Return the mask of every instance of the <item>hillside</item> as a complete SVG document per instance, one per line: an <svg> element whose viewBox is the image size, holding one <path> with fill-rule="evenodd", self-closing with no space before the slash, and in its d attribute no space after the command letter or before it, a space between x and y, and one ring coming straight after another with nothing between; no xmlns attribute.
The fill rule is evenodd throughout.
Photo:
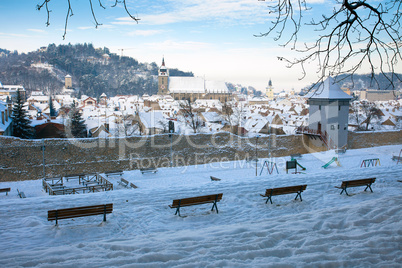
<svg viewBox="0 0 402 268"><path fill-rule="evenodd" d="M137 170L125 171L123 177L139 187L135 189L124 188L117 183L119 177L108 178L115 186L113 191L59 196L50 196L42 190L42 182L38 180L0 183L0 188L11 187L10 195L0 194L0 233L2 240L0 247L0 266L5 267L333 267L399 267L402 262L401 251L402 237L401 233L402 199L400 182L402 165L391 160L392 155L398 154L401 146L385 146L364 149L350 150L340 156L341 168L335 165L325 169L320 167L333 156L333 152L310 154L303 155L298 161L306 167L306 174L288 174L283 170L285 158L275 158L280 174L255 176L252 162L224 162L207 165L160 168L156 174L142 174ZM60 220L58 226L47 220L47 210L102 204L113 203L113 213L107 215L107 222L102 222L102 215L88 217ZM174 215L175 210L168 208L173 199L213 194L223 193L223 199L218 204L219 213L211 212L211 204L181 208L181 217ZM266 204L262 196L266 188L296 185L307 184L307 189L302 194L303 201L294 200L295 194L272 197L273 204ZM350 188L348 197L333 186L340 186L342 180L364 178L377 177L372 187L373 193L363 187ZM361 161L368 158L380 158L381 166L360 168ZM20 199L17 195L17 188L25 193L28 198ZM209 175L217 176L222 181L211 181Z"/></svg>
<svg viewBox="0 0 402 268"><path fill-rule="evenodd" d="M59 45L51 44L46 48L42 48L36 51L20 54L2 49L0 49L0 81L4 84L20 84L24 86L27 91L38 90L48 90L52 93L58 93L64 87L64 76L68 74L73 77L73 87L80 90L78 94L83 94L95 97L99 97L103 92L110 96L114 96L118 94L155 94L157 91L157 81L158 65L155 63L141 63L134 59L129 57L122 57L110 52L108 48L96 48L91 44L86 44L66 45ZM171 76L193 76L192 72L185 72L175 69L170 69Z"/></svg>

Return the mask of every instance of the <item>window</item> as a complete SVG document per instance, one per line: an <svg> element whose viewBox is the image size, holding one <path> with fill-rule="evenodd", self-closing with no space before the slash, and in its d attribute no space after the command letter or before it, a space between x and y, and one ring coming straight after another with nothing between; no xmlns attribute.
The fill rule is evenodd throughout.
<svg viewBox="0 0 402 268"><path fill-rule="evenodd" d="M341 106L339 104L338 109L339 112L341 110Z"/></svg>
<svg viewBox="0 0 402 268"><path fill-rule="evenodd" d="M319 105L319 110L321 110L321 105Z"/></svg>

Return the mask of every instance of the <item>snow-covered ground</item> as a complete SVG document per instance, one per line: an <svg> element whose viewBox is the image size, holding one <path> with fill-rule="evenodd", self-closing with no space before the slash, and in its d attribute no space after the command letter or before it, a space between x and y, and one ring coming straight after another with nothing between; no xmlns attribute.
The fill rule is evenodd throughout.
<svg viewBox="0 0 402 268"><path fill-rule="evenodd" d="M11 187L10 195L0 194L0 267L208 267L301 267L400 267L402 260L402 182L402 165L391 160L392 155L398 155L402 145L350 150L339 156L341 167L332 164L327 170L320 167L334 155L327 153L305 154L298 161L307 168L304 174L286 174L283 163L290 158L276 159L280 175L268 175L266 171L260 176L255 177L255 167L252 163L240 162L228 162L186 167L159 169L156 174L142 174L138 171L125 172L123 177L138 186L138 189L125 189L117 184L118 176L109 180L115 184L115 191L63 196L49 196L42 190L41 181L5 182L0 183L0 188ZM102 216L96 216L64 220L59 220L59 226L47 221L47 210L98 204L114 203L114 210L103 223ZM174 215L175 210L168 207L174 199L211 194L223 193L223 199L218 204L219 214L210 211L211 204L181 208L182 217ZM273 204L265 204L265 199L260 196L266 188L297 185L308 184L307 189L302 194L303 202L293 200L295 195L273 196ZM374 192L364 192L364 187L350 188L348 197L333 186L340 186L342 180L364 178L377 177L372 187ZM379 157L382 166L360 168L361 160ZM20 199L17 195L17 188L25 193L27 199ZM209 175L217 176L222 181L211 181Z"/></svg>

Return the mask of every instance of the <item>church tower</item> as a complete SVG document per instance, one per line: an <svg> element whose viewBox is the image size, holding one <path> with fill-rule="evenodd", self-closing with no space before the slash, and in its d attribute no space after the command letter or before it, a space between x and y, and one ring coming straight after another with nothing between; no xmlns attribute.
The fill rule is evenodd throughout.
<svg viewBox="0 0 402 268"><path fill-rule="evenodd" d="M274 93L271 79L269 79L268 86L266 88L266 96L271 100L275 99L274 98Z"/></svg>
<svg viewBox="0 0 402 268"><path fill-rule="evenodd" d="M158 75L158 95L166 95L169 93L168 84L169 74L169 70L166 68L164 58L162 60L162 64L159 70Z"/></svg>

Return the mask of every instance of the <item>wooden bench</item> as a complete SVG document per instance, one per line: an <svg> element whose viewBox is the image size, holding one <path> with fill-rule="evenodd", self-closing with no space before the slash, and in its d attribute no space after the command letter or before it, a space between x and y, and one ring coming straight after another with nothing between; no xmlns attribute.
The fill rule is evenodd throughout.
<svg viewBox="0 0 402 268"><path fill-rule="evenodd" d="M120 181L118 181L119 184L125 187L128 187L129 183L128 181L123 178L121 178Z"/></svg>
<svg viewBox="0 0 402 268"><path fill-rule="evenodd" d="M25 192L20 192L17 188L18 196L21 198L26 198L25 194L23 193Z"/></svg>
<svg viewBox="0 0 402 268"><path fill-rule="evenodd" d="M106 214L108 214L112 213L113 209L113 204L111 203L109 204L98 205L70 208L54 210L49 210L48 213L48 221L52 221L54 220L56 221L56 225L58 224L58 220L62 219L66 219L80 217L99 215L104 215L103 221L106 221Z"/></svg>
<svg viewBox="0 0 402 268"><path fill-rule="evenodd" d="M156 173L157 171L157 169L155 168L144 168L140 169L140 170L142 174L149 173Z"/></svg>
<svg viewBox="0 0 402 268"><path fill-rule="evenodd" d="M132 183L130 183L130 187L135 188L133 189L139 188L137 186Z"/></svg>
<svg viewBox="0 0 402 268"><path fill-rule="evenodd" d="M1 188L0 191L0 193L5 192L7 196L9 194L7 193L11 191L11 188Z"/></svg>
<svg viewBox="0 0 402 268"><path fill-rule="evenodd" d="M116 170L118 171L113 171L105 172L106 177L111 176L117 175L122 176L124 171L122 170Z"/></svg>
<svg viewBox="0 0 402 268"><path fill-rule="evenodd" d="M343 189L342 190L340 194L342 194L344 191L348 196L347 188L352 187L366 186L365 191L369 188L371 191L372 192L373 192L371 187L372 183L374 183L376 179L377 178L370 178L366 179L352 180L346 181L342 181L341 187L335 186L335 188Z"/></svg>
<svg viewBox="0 0 402 268"><path fill-rule="evenodd" d="M210 177L211 181L220 181L221 179L211 176Z"/></svg>
<svg viewBox="0 0 402 268"><path fill-rule="evenodd" d="M272 205L272 196L290 194L295 193L297 194L295 198L295 201L299 196L301 201L302 201L301 193L305 190L306 190L307 185L299 185L297 186L290 186L286 187L274 188L266 189L265 195L260 195L263 197L267 197L266 204L269 200L270 201Z"/></svg>
<svg viewBox="0 0 402 268"><path fill-rule="evenodd" d="M217 202L218 202L222 199L223 193L219 193L219 194L208 195L181 199L173 200L173 204L168 206L171 208L176 208L176 211L175 216L177 213L180 217L180 208L182 207L196 205L211 203L213 203L213 205L211 210L212 212L215 207L218 214Z"/></svg>

